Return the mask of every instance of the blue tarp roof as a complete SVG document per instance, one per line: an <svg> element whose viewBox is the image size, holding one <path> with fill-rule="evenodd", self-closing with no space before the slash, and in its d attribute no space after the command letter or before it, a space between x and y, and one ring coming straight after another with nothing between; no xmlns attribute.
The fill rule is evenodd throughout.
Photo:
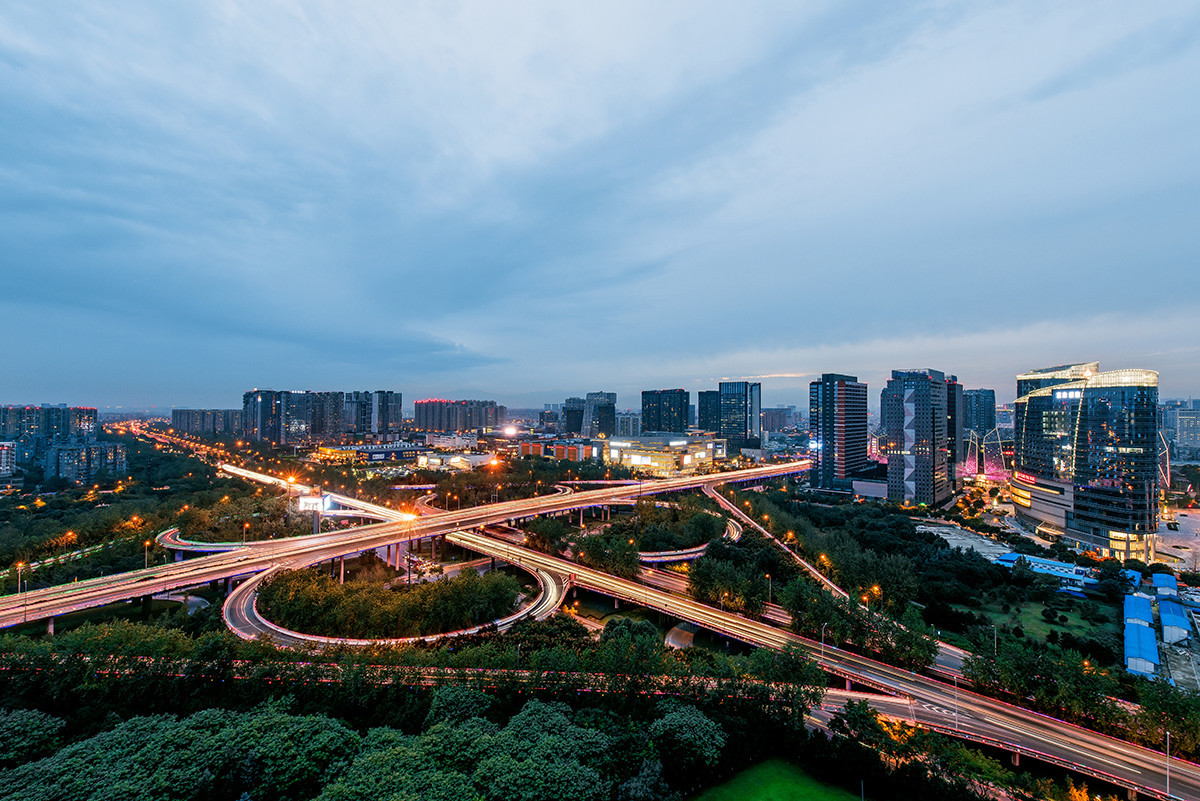
<svg viewBox="0 0 1200 801"><path fill-rule="evenodd" d="M1153 629L1135 623L1125 625L1124 634L1125 655L1127 660L1133 658L1143 659L1157 666L1159 661L1156 639Z"/></svg>
<svg viewBox="0 0 1200 801"><path fill-rule="evenodd" d="M1154 588L1168 588L1177 589L1178 585L1176 577L1170 574L1162 573L1156 573L1151 576Z"/></svg>
<svg viewBox="0 0 1200 801"><path fill-rule="evenodd" d="M1163 600L1159 602L1159 607L1160 617L1163 627L1170 626L1175 626L1190 631L1191 629L1190 621L1183 609L1181 605L1175 602Z"/></svg>
<svg viewBox="0 0 1200 801"><path fill-rule="evenodd" d="M1124 599L1124 615L1125 619L1133 619L1143 621L1149 624L1153 624L1153 617L1151 604L1151 600L1146 597L1134 595L1126 595Z"/></svg>
<svg viewBox="0 0 1200 801"><path fill-rule="evenodd" d="M1129 579L1134 588L1138 587L1142 581L1142 575L1140 572L1133 570L1127 569L1122 571L1125 576Z"/></svg>

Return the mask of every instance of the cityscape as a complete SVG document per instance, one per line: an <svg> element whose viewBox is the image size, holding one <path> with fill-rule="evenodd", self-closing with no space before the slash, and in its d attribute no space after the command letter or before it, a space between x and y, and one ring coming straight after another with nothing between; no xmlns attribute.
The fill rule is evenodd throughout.
<svg viewBox="0 0 1200 801"><path fill-rule="evenodd" d="M0 127L7 342L0 428L0 799L579 801L1200 800L1200 344L1195 342L1195 129L1200 13L1184 5L785 8L764 5L340 7L309 0L286 7L97 7L62 16L31 5L0 11Z"/></svg>

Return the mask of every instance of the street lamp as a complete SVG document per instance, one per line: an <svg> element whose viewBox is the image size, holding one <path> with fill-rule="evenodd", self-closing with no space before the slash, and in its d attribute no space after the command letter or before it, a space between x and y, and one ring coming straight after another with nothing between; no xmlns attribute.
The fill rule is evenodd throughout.
<svg viewBox="0 0 1200 801"><path fill-rule="evenodd" d="M18 571L18 594L21 594L21 588L22 572L25 565L23 562L18 562L16 566ZM23 594L22 597L23 622L26 622L27 599Z"/></svg>
<svg viewBox="0 0 1200 801"><path fill-rule="evenodd" d="M248 521L243 523L243 533L242 544L245 545L247 537L249 526L250 528L250 524Z"/></svg>
<svg viewBox="0 0 1200 801"><path fill-rule="evenodd" d="M768 581L768 604L772 603L772 590L771 575L767 572L765 575Z"/></svg>
<svg viewBox="0 0 1200 801"><path fill-rule="evenodd" d="M151 540L145 540L144 543L144 569L148 567L148 550L151 544Z"/></svg>

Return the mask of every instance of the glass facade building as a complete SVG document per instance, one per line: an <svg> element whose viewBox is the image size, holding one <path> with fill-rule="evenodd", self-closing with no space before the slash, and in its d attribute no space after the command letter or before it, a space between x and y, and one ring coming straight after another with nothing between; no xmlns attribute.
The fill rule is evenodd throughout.
<svg viewBox="0 0 1200 801"><path fill-rule="evenodd" d="M932 506L940 505L953 495L948 435L949 420L948 385L945 374L937 370L923 369L919 370L895 370L881 394L881 408L884 420L884 447L887 458L888 499L892 501Z"/></svg>
<svg viewBox="0 0 1200 801"><path fill-rule="evenodd" d="M850 473L867 466L867 384L859 382L856 376L823 373L821 380L810 382L809 417L809 446L814 465L810 475L811 486L826 489L848 489L850 485Z"/></svg>
<svg viewBox="0 0 1200 801"><path fill-rule="evenodd" d="M1029 390L1015 404L1015 454L1011 486L1017 516L1050 537L1060 537L1072 547L1124 559L1153 560L1153 536L1158 526L1158 375L1150 370L1124 370L1100 372L1095 362L1019 375L1017 387Z"/></svg>
<svg viewBox="0 0 1200 801"><path fill-rule="evenodd" d="M744 448L759 448L761 444L761 384L757 382L720 382L719 387L719 437L727 439L729 453L738 453Z"/></svg>

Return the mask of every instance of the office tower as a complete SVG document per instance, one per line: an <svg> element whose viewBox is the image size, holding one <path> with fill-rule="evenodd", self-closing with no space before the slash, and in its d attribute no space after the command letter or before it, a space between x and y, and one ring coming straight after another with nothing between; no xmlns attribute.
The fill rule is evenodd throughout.
<svg viewBox="0 0 1200 801"><path fill-rule="evenodd" d="M957 492L962 490L963 474L967 471L963 464L966 457L963 440L964 405L962 384L958 383L956 376L951 375L946 377L947 425L947 459L952 491ZM975 475L972 469L970 474Z"/></svg>
<svg viewBox="0 0 1200 801"><path fill-rule="evenodd" d="M695 403L689 403L688 412L688 424L689 428L695 428L697 424L697 407Z"/></svg>
<svg viewBox="0 0 1200 801"><path fill-rule="evenodd" d="M0 442L0 477L10 477L15 471L16 465L17 447L16 442Z"/></svg>
<svg viewBox="0 0 1200 801"><path fill-rule="evenodd" d="M716 390L698 392L697 426L701 431L718 432L720 428L720 392Z"/></svg>
<svg viewBox="0 0 1200 801"><path fill-rule="evenodd" d="M1200 448L1200 409L1179 409L1176 413L1175 443L1177 447L1192 449Z"/></svg>
<svg viewBox="0 0 1200 801"><path fill-rule="evenodd" d="M353 391L345 393L343 414L346 434L362 435L373 433L373 416L374 400L373 393L366 391Z"/></svg>
<svg viewBox="0 0 1200 801"><path fill-rule="evenodd" d="M781 432L796 425L795 406L784 406L786 407L764 408L761 413L762 429L769 432Z"/></svg>
<svg viewBox="0 0 1200 801"><path fill-rule="evenodd" d="M682 389L666 389L662 390L646 390L641 393L642 401L641 422L643 431L652 432L685 433L687 428L689 401L689 393Z"/></svg>
<svg viewBox="0 0 1200 801"><path fill-rule="evenodd" d="M586 402L583 398L575 397L570 397L565 400L562 410L562 431L567 434L582 434Z"/></svg>
<svg viewBox="0 0 1200 801"><path fill-rule="evenodd" d="M1058 537L1072 547L1122 559L1135 558L1150 562L1154 557L1154 537L1158 524L1158 373L1134 369L1100 372L1096 362L1034 371L1018 377L1018 387L1029 390L1015 402L1015 455L1011 486L1016 515L1046 536Z"/></svg>
<svg viewBox="0 0 1200 801"><path fill-rule="evenodd" d="M309 397L309 434L311 442L337 442L343 440L345 433L345 420L344 415L345 393L338 391L306 392Z"/></svg>
<svg viewBox="0 0 1200 801"><path fill-rule="evenodd" d="M377 390L372 395L372 409L371 432L381 439L398 437L403 431L404 418L402 408L402 393L397 391Z"/></svg>
<svg viewBox="0 0 1200 801"><path fill-rule="evenodd" d="M940 371L924 369L920 370L894 370L881 396L886 438L884 445L887 458L888 497L891 501L933 506L941 505L952 496L947 433L948 417L946 376Z"/></svg>
<svg viewBox="0 0 1200 801"><path fill-rule="evenodd" d="M586 395L585 400L581 431L584 436L593 437L603 434L610 435L615 428L615 408L616 394L609 392L591 392ZM602 431L600 416L603 416L608 431Z"/></svg>
<svg viewBox="0 0 1200 801"><path fill-rule="evenodd" d="M616 430L615 435L621 437L639 437L642 433L641 414L626 411L616 413Z"/></svg>
<svg viewBox="0 0 1200 801"><path fill-rule="evenodd" d="M253 390L243 394L243 406L242 421L244 438L253 441L262 441L277 444L282 443L281 424L282 415L281 402L281 393L273 390Z"/></svg>
<svg viewBox="0 0 1200 801"><path fill-rule="evenodd" d="M548 431L557 431L560 424L560 414L557 410L545 409L539 413L538 426L542 429Z"/></svg>
<svg viewBox="0 0 1200 801"><path fill-rule="evenodd" d="M507 408L489 400L465 400L427 399L414 402L415 425L418 430L437 432L462 432L496 427L503 423Z"/></svg>
<svg viewBox="0 0 1200 801"><path fill-rule="evenodd" d="M742 382L720 382L719 387L719 435L727 441L728 453L736 453L745 448L756 449L761 446L761 383Z"/></svg>
<svg viewBox="0 0 1200 801"><path fill-rule="evenodd" d="M1022 397L1036 390L1055 386L1066 383L1085 380L1099 372L1099 362L1088 362L1075 364L1036 369L1017 376L1017 398Z"/></svg>
<svg viewBox="0 0 1200 801"><path fill-rule="evenodd" d="M964 430L975 432L981 438L996 427L996 412L995 393L994 389L974 389L964 391L963 396L964 407L963 424Z"/></svg>
<svg viewBox="0 0 1200 801"><path fill-rule="evenodd" d="M171 428L177 433L195 434L205 436L227 435L240 437L242 433L241 415L243 411L236 409L193 409L180 408L172 410Z"/></svg>
<svg viewBox="0 0 1200 801"><path fill-rule="evenodd" d="M867 466L867 384L858 382L855 376L836 374L823 374L820 380L810 382L809 415L810 450L815 463L810 473L811 486L826 489L849 489L851 472Z"/></svg>

